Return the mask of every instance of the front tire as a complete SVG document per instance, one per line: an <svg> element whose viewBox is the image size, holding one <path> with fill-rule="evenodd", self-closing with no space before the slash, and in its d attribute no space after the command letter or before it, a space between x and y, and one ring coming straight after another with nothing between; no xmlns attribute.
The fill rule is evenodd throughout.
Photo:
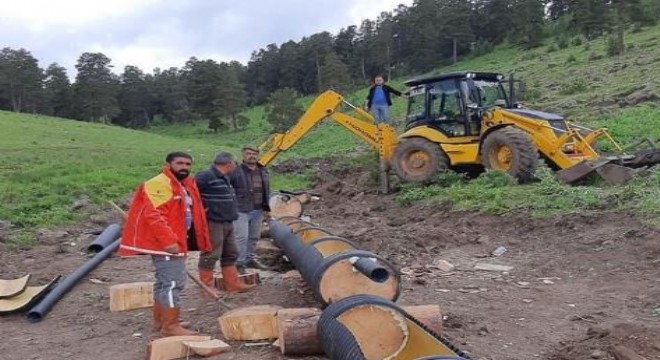
<svg viewBox="0 0 660 360"><path fill-rule="evenodd" d="M449 159L437 143L419 137L417 138L411 138L401 141L394 152L392 163L392 168L399 178L405 181L421 183L427 183L432 182L436 178L440 171L448 169L450 164Z"/></svg>
<svg viewBox="0 0 660 360"><path fill-rule="evenodd" d="M522 183L531 181L534 177L539 157L538 152L529 135L521 130L510 126L495 131L489 134L484 141L482 145L480 155L483 166L487 169L493 169L505 171Z"/></svg>

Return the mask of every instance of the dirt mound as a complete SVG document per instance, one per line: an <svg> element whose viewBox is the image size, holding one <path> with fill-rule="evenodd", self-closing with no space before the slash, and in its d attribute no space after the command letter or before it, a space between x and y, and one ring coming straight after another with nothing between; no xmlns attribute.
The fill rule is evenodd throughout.
<svg viewBox="0 0 660 360"><path fill-rule="evenodd" d="M552 355L546 359L558 360L593 359L639 360L660 358L660 328L653 328L632 324L621 323L606 327L590 327L587 331L584 338L571 341L560 349L556 354Z"/></svg>

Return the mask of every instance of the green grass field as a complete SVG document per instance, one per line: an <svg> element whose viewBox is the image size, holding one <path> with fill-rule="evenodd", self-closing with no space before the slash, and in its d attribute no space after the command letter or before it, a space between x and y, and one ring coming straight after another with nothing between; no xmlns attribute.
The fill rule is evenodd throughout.
<svg viewBox="0 0 660 360"><path fill-rule="evenodd" d="M31 241L30 230L41 227L55 227L81 219L71 208L77 196L86 195L96 203L122 198L141 181L158 172L166 153L173 150L189 150L196 158L195 171L207 166L215 152L222 150L237 152L243 144L259 144L267 138L270 128L264 119L264 107L253 107L243 113L251 119L247 128L215 134L208 131L206 122L154 127L147 132L41 116L0 112L1 141L0 146L0 220L7 220L24 230L13 237L26 245ZM527 83L527 106L542 110L558 112L592 127L606 126L623 145L636 143L642 136L660 140L660 108L656 105L634 106L635 99L659 99L660 93L660 25L637 33L625 34L630 50L622 57L607 57L603 38L560 49L552 38L542 47L527 52L510 45L499 46L490 54L464 60L455 65L436 70L442 72L463 69L508 73L513 72ZM442 175L439 185L424 187L405 185L396 198L403 204L421 201L452 203L456 209L501 213L522 209L537 217L594 209L615 209L657 218L660 213L660 176L638 180L627 186L611 187L596 183L588 187L565 187L542 172L540 182L525 186L512 185L502 174L489 174L478 180L467 182L452 174ZM280 155L276 162L295 157L315 157L337 155L348 159L352 154L369 152L368 146L338 125L326 120L289 151ZM273 188L305 188L308 182L305 173L274 177ZM406 106L404 99L395 99L392 116L402 124ZM366 95L366 88L344 95L352 104L361 105ZM402 90L402 79L394 79L390 84ZM303 106L309 105L313 97L299 99Z"/></svg>
<svg viewBox="0 0 660 360"><path fill-rule="evenodd" d="M2 131L0 166L0 219L9 221L20 228L28 229L58 226L78 220L81 215L71 210L75 198L86 194L95 204L122 198L148 177L158 173L168 152L176 150L189 151L196 159L194 169L198 170L208 166L216 151L227 150L239 154L237 147L184 138L180 138L137 131L116 127L34 115L0 112L0 127ZM294 174L286 177L275 176L273 186L280 188L303 188L306 180Z"/></svg>

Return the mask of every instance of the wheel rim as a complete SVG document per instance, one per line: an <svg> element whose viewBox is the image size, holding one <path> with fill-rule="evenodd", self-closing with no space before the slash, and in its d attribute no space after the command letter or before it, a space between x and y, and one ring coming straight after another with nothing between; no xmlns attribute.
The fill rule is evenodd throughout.
<svg viewBox="0 0 660 360"><path fill-rule="evenodd" d="M489 157L489 163L493 169L504 170L510 170L512 167L513 155L511 149L505 145L498 145L490 152Z"/></svg>
<svg viewBox="0 0 660 360"><path fill-rule="evenodd" d="M413 151L407 154L401 161L401 167L407 172L412 175L422 175L428 173L431 169L431 158L430 154L424 151L418 151Z"/></svg>

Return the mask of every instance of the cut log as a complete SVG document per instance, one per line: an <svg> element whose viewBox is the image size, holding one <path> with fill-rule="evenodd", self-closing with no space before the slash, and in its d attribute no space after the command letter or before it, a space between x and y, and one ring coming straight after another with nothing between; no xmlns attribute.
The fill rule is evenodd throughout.
<svg viewBox="0 0 660 360"><path fill-rule="evenodd" d="M317 324L321 311L315 308L294 308L278 310L277 317L278 336L280 351L285 355L313 355L322 354L323 350L317 336ZM435 332L440 333L442 329L442 316L439 305L419 305L415 306L404 306L401 308Z"/></svg>
<svg viewBox="0 0 660 360"><path fill-rule="evenodd" d="M391 308L378 305L368 304L364 304L351 308L340 315L335 319L345 326L351 333L355 339L366 359L392 359L404 348L409 336L407 324L405 319L401 313Z"/></svg>
<svg viewBox="0 0 660 360"><path fill-rule="evenodd" d="M328 266L321 276L318 288L319 293L326 303L331 303L353 295L368 294L382 297L391 301L395 301L399 288L398 278L394 276L390 276L385 282L375 282L360 272L354 270L353 264L351 264L350 259L344 259L335 262Z"/></svg>
<svg viewBox="0 0 660 360"><path fill-rule="evenodd" d="M218 339L211 339L213 340L199 341L183 341L183 344L189 348L193 353L200 356L207 357L217 355L226 351L231 347L224 342Z"/></svg>
<svg viewBox="0 0 660 360"><path fill-rule="evenodd" d="M130 283L114 285L110 287L110 311L121 311L149 307L153 306L153 282L137 282L135 283Z"/></svg>
<svg viewBox="0 0 660 360"><path fill-rule="evenodd" d="M403 306L402 309L406 311L410 315L422 323L431 330L439 334L442 330L442 317L441 310L439 305L417 305L415 306Z"/></svg>
<svg viewBox="0 0 660 360"><path fill-rule="evenodd" d="M211 339L211 336L197 335L192 335L190 336L174 336L157 339L150 342L147 347L147 354L146 359L151 360L171 360L185 358L188 356L189 352L188 347L183 343L187 341L207 341Z"/></svg>
<svg viewBox="0 0 660 360"><path fill-rule="evenodd" d="M318 354L322 353L322 348L317 335L317 323L322 310L314 308L295 308L293 309L283 309L278 311L277 316L277 322L279 346L282 354L289 355L305 355Z"/></svg>
<svg viewBox="0 0 660 360"><path fill-rule="evenodd" d="M275 194L270 197L269 201L270 213L273 218L277 218L287 216L300 217L302 213L302 205L300 201L295 197L289 195L281 194Z"/></svg>
<svg viewBox="0 0 660 360"><path fill-rule="evenodd" d="M248 285L255 284L261 284L259 273L251 273L243 274L239 275L239 280ZM214 277L215 288L222 291L226 290L224 286L224 282L223 278L221 274L215 274Z"/></svg>
<svg viewBox="0 0 660 360"><path fill-rule="evenodd" d="M276 314L282 307L269 305L263 305L261 306L255 306L236 309L223 314L218 320L221 331L227 340L259 340L276 339L278 336Z"/></svg>

